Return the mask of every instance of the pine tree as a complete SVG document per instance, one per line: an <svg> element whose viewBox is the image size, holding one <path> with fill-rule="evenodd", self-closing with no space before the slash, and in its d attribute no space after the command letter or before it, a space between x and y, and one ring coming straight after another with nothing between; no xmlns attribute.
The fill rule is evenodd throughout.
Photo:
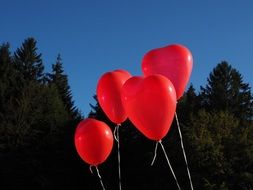
<svg viewBox="0 0 253 190"><path fill-rule="evenodd" d="M14 55L10 52L8 43L0 45L0 169L1 183L0 185L2 189L15 189L20 187L30 189L51 189L55 187L73 188L76 184L87 185L83 183L83 177L82 162L78 163L78 158L72 143L75 127L78 121L73 119L66 107L66 102L63 101L57 85L50 82L43 83L43 65L41 60L41 54L37 54L36 40L28 38L23 44L15 53ZM63 73L62 64L55 65L54 70L58 73ZM67 175L68 180L65 180Z"/></svg>
<svg viewBox="0 0 253 190"><path fill-rule="evenodd" d="M249 84L243 82L243 79L240 73L230 65L227 62L223 61L216 66L210 74L208 79L208 83L205 88L201 86L202 105L209 110L213 110L228 111L233 114L238 118L242 120L252 120L253 110L253 99L249 85Z"/></svg>
<svg viewBox="0 0 253 190"><path fill-rule="evenodd" d="M8 43L7 43L0 45L0 122L0 152L6 150L9 146L8 147L10 137L8 133L9 131L13 129L14 126L12 122L13 120L13 111L15 111L17 107L15 103L17 98L20 91L20 82L22 81L22 77L15 69L13 64L13 60L9 49L10 47Z"/></svg>
<svg viewBox="0 0 253 190"><path fill-rule="evenodd" d="M184 123L186 123L190 121L191 117L193 117L193 115L197 113L200 108L200 98L192 84L191 84L188 89L184 94L182 98L180 100L177 105L177 110L180 120L184 121Z"/></svg>
<svg viewBox="0 0 253 190"><path fill-rule="evenodd" d="M179 104L179 108L180 115L186 118L181 120L187 148L189 152L189 163L192 163L193 170L197 171L193 176L195 182L195 186L201 189L251 189L253 186L253 176L252 172L253 166L253 143L252 138L253 134L252 111L252 97L250 88L248 84L243 82L242 76L237 70L233 68L226 62L220 62L213 70L210 74L205 88L201 87L201 91L197 96L193 88L189 88Z"/></svg>
<svg viewBox="0 0 253 190"><path fill-rule="evenodd" d="M0 47L0 58L1 70L1 74L0 76L1 78L4 73L3 72L3 65L9 64L11 61L11 54L9 49L10 47L9 43L3 43Z"/></svg>
<svg viewBox="0 0 253 190"><path fill-rule="evenodd" d="M9 49L9 45L8 43L6 44L2 44L0 47L0 111L1 113L4 109L3 107L5 103L6 90L7 91L8 90L9 82L9 75L11 72L11 58Z"/></svg>
<svg viewBox="0 0 253 190"><path fill-rule="evenodd" d="M65 74L64 73L62 60L60 54L58 54L56 61L56 63L52 65L52 74L48 74L49 78L49 82L51 85L55 85L63 102L65 106L65 108L72 117L73 118L79 120L81 117L79 112L75 106L74 107L74 102L72 96L69 84L68 83L68 76Z"/></svg>
<svg viewBox="0 0 253 190"><path fill-rule="evenodd" d="M33 38L27 38L22 44L22 46L16 50L16 52L14 54L14 59L16 68L22 73L25 80L33 80L42 81L44 68L41 56L41 53L38 54L36 44L37 46L37 41Z"/></svg>
<svg viewBox="0 0 253 190"><path fill-rule="evenodd" d="M195 185L200 189L208 189L212 187L215 189L219 189L231 187L238 185L228 179L233 177L238 176L239 171L235 170L234 167L237 161L236 154L236 149L240 147L236 143L238 137L241 137L235 132L239 126L239 121L230 114L231 113L221 111L219 112L212 112L210 113L204 110L200 110L191 124L191 127L185 129L187 140L191 143L188 143L191 154L189 154L189 158L191 161L193 168L193 170L197 171L194 177L197 183ZM247 168L241 167L240 172L247 171Z"/></svg>

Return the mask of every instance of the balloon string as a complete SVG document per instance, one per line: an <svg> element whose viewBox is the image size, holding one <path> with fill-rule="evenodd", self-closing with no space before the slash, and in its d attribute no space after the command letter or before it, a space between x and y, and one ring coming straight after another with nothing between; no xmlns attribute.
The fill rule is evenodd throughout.
<svg viewBox="0 0 253 190"><path fill-rule="evenodd" d="M96 168L97 174L99 178L100 182L101 185L103 190L105 190L105 188L100 174L97 166L94 168Z"/></svg>
<svg viewBox="0 0 253 190"><path fill-rule="evenodd" d="M188 176L190 182L191 190L193 190L193 185L190 172L187 159L184 147L183 140L181 132L178 118L177 113L175 113L176 123L177 121L178 130L180 138L182 151L183 151L184 159L186 164Z"/></svg>
<svg viewBox="0 0 253 190"><path fill-rule="evenodd" d="M120 159L120 149L119 134L119 130L120 124L119 124L115 127L114 132L114 137L117 142L118 154L118 167L119 181L119 190L121 190L121 174Z"/></svg>
<svg viewBox="0 0 253 190"><path fill-rule="evenodd" d="M102 187L103 190L105 190L105 188L100 174L97 166L92 165L91 164L89 168L91 173L94 174L92 168L93 167L95 167L97 172L98 178L99 176L100 183Z"/></svg>
<svg viewBox="0 0 253 190"><path fill-rule="evenodd" d="M91 165L90 164L89 169L91 173L92 175L93 173L92 169L93 165Z"/></svg>
<svg viewBox="0 0 253 190"><path fill-rule="evenodd" d="M159 143L161 146L165 156L168 164L172 173L173 176L176 182L178 189L181 190L180 186L179 185L178 181L172 167L168 158L167 154L161 141L159 141Z"/></svg>
<svg viewBox="0 0 253 190"><path fill-rule="evenodd" d="M153 166L155 160L157 155L157 149L159 141L157 141L155 146L154 155L153 159L151 163L151 166Z"/></svg>
<svg viewBox="0 0 253 190"><path fill-rule="evenodd" d="M114 138L118 143L118 140L117 133L118 127L121 125L119 124L117 125L115 126L117 127L115 127L113 132Z"/></svg>

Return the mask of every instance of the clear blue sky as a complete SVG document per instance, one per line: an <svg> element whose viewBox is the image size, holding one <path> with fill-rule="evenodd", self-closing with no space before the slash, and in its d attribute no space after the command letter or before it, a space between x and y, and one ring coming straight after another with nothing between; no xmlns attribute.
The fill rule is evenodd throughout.
<svg viewBox="0 0 253 190"><path fill-rule="evenodd" d="M209 73L220 61L225 60L240 71L244 77L244 81L253 86L253 0L214 0L210 1L192 0L124 0L39 0L6 0L1 2L0 21L0 43L9 41L13 51L20 46L24 39L31 36L37 40L39 50L43 55L43 59L46 66L46 71L50 71L51 65L59 52L62 56L65 71L68 75L71 88L76 105L86 117L90 110L89 103L94 103L92 96L94 96L98 79L104 73L116 69L124 69L135 75L141 75L141 59L146 52L154 48L174 43L183 44L191 50L194 60L193 70L190 81L198 89L200 85L205 85Z"/></svg>

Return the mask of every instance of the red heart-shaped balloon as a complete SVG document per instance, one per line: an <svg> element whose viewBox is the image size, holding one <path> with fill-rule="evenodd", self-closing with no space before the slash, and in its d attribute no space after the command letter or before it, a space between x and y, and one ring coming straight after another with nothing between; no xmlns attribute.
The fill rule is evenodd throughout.
<svg viewBox="0 0 253 190"><path fill-rule="evenodd" d="M145 78L143 77L133 77L127 80L123 86L122 91L122 101L128 117L139 131L143 133L147 137L152 140L158 141L162 139L168 132L170 128L171 124L173 120L176 108L176 95L174 87L172 83L165 77L161 75L151 75Z"/></svg>
<svg viewBox="0 0 253 190"><path fill-rule="evenodd" d="M159 74L163 75L169 79L173 84L175 88L178 100L183 94L190 77L192 69L193 60L191 52L185 47L181 45L175 44L172 45L167 46L160 48L154 49L145 54L142 61L142 70L144 74L144 76L146 76L154 74Z"/></svg>
<svg viewBox="0 0 253 190"><path fill-rule="evenodd" d="M115 70L111 72L104 73L99 80L97 86L97 95L98 101L102 109L110 120L115 123L119 124L126 120L127 117L121 100L121 91L122 87L126 80L130 78L131 76L127 71L123 70Z"/></svg>

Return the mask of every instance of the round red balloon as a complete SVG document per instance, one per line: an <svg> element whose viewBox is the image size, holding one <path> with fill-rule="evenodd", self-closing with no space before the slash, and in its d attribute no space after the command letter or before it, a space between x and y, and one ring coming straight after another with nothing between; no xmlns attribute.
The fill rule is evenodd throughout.
<svg viewBox="0 0 253 190"><path fill-rule="evenodd" d="M98 82L97 87L97 95L98 101L101 107L109 119L113 122L117 124L119 124L126 120L127 117L121 100L121 91L122 87L126 80L130 78L131 76L127 71L123 70L114 70L116 71L108 72L102 75Z"/></svg>
<svg viewBox="0 0 253 190"><path fill-rule="evenodd" d="M75 138L74 136L76 150L81 158L86 162L91 165L97 166L99 164L103 163L107 158L111 152L113 145L113 136L110 128L103 122L94 119L88 118L89 119L82 120L78 125L75 132Z"/></svg>
<svg viewBox="0 0 253 190"><path fill-rule="evenodd" d="M144 76L146 76L154 74L159 74L163 75L169 79L173 84L175 88L178 100L183 94L190 77L192 69L193 60L191 52L185 47L181 45L175 44L172 45L167 46L160 48L154 49L145 54L142 61L142 70L144 74Z"/></svg>
<svg viewBox="0 0 253 190"><path fill-rule="evenodd" d="M176 95L174 87L172 83L165 77L161 75L151 75L145 78L141 77L133 77L126 81L127 82L123 85L122 94L122 100L128 117L139 131L143 133L147 137L152 140L160 140L167 134L169 130L174 117L175 112L176 108Z"/></svg>

